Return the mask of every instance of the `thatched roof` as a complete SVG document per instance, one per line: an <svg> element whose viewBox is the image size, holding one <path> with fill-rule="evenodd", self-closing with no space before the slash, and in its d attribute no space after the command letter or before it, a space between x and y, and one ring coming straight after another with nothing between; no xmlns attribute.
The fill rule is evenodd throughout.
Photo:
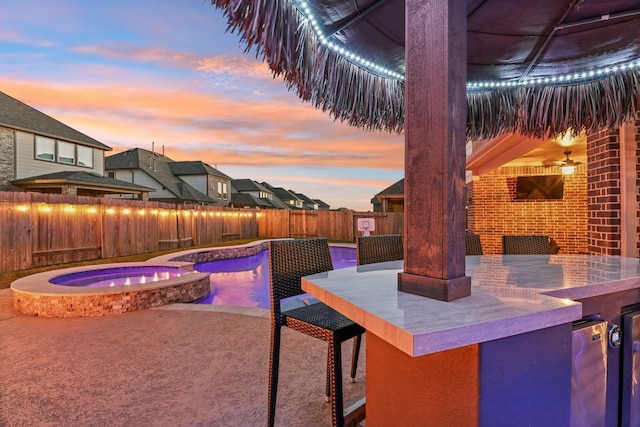
<svg viewBox="0 0 640 427"><path fill-rule="evenodd" d="M530 136L552 136L566 132L592 131L615 126L637 114L640 109L640 42L637 30L640 26L640 0L591 0L587 2L548 0L470 0L456 4L467 4L468 138L483 139L510 132L518 132ZM230 30L240 35L248 50L255 47L276 76L282 76L290 89L295 90L299 96L341 121L366 129L402 132L404 127L404 0L298 0L212 0L227 16Z"/></svg>

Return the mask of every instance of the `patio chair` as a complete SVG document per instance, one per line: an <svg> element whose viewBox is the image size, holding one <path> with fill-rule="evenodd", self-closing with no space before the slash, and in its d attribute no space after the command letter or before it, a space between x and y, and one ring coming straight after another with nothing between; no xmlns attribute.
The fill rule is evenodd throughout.
<svg viewBox="0 0 640 427"><path fill-rule="evenodd" d="M551 243L549 236L539 235L533 235L531 236L502 236L502 254L552 254Z"/></svg>
<svg viewBox="0 0 640 427"><path fill-rule="evenodd" d="M465 255L483 255L482 247L481 243L480 236L470 231L466 231L466 237L465 248L466 248Z"/></svg>
<svg viewBox="0 0 640 427"><path fill-rule="evenodd" d="M270 291L271 307L271 346L268 409L268 423L270 427L274 425L278 378L281 334L281 327L285 326L316 338L326 341L328 345L326 396L332 399L332 418L334 426L342 426L344 422L342 387L341 343L354 337L351 372L351 381L355 380L361 337L365 329L321 302L290 309L281 310L281 300L305 293L301 288L301 277L332 270L333 266L327 240L323 238L312 239L279 240L269 242Z"/></svg>
<svg viewBox="0 0 640 427"><path fill-rule="evenodd" d="M356 261L357 265L363 265L380 262L402 260L404 256L402 235L397 234L391 235L358 236L356 242Z"/></svg>

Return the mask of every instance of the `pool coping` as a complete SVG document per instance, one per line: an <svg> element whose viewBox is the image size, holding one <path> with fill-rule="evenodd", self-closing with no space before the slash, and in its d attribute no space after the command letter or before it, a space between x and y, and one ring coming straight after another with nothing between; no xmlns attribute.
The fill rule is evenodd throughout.
<svg viewBox="0 0 640 427"><path fill-rule="evenodd" d="M80 287L57 285L49 281L55 277L79 272L106 269L138 267L178 267L188 270L193 270L193 263L187 262L144 262L110 263L66 268L38 273L18 279L11 284L15 309L25 314L46 317L71 317L100 316L151 308L175 302L192 302L205 297L210 291L209 273L191 272L182 276L143 284L120 285L105 287Z"/></svg>

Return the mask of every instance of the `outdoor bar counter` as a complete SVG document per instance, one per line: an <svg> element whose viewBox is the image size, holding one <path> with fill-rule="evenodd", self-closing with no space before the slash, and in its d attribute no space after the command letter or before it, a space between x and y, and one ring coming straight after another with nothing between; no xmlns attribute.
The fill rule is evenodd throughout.
<svg viewBox="0 0 640 427"><path fill-rule="evenodd" d="M367 425L492 426L568 426L572 417L572 331L574 323L586 316L607 321L609 326L621 324L621 314L640 302L640 266L638 259L606 256L573 255L486 255L466 257L466 273L472 280L472 295L449 303L397 291L397 276L402 270L402 262L389 262L336 270L303 278L302 286L304 290L363 326L367 331L366 413ZM606 355L608 363L606 374L606 425L619 425L620 408L628 405L620 395L621 351L624 346L609 349Z"/></svg>

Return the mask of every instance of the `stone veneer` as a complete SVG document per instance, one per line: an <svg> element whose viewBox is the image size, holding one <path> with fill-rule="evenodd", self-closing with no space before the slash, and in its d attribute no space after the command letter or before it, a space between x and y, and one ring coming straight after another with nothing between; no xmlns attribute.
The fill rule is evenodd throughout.
<svg viewBox="0 0 640 427"><path fill-rule="evenodd" d="M9 182L15 178L15 142L14 131L8 128L0 127L0 191L14 191L16 188Z"/></svg>
<svg viewBox="0 0 640 427"><path fill-rule="evenodd" d="M172 303L189 303L206 297L210 291L209 273L199 273L195 272L155 283L149 283L142 285L131 285L131 289L126 289L119 292L98 287L90 288L67 287L51 284L48 279L60 274L60 270L31 275L18 280L11 285L13 292L15 309L25 314L43 317L73 317L102 316L152 308ZM112 266L118 267L119 263ZM75 268L76 272L81 268Z"/></svg>
<svg viewBox="0 0 640 427"><path fill-rule="evenodd" d="M172 261L181 261L190 262L195 264L220 260L252 256L264 250L268 249L268 241L263 241L256 244L251 244L243 246L224 247L208 249L203 251L189 251L184 254L169 258Z"/></svg>

